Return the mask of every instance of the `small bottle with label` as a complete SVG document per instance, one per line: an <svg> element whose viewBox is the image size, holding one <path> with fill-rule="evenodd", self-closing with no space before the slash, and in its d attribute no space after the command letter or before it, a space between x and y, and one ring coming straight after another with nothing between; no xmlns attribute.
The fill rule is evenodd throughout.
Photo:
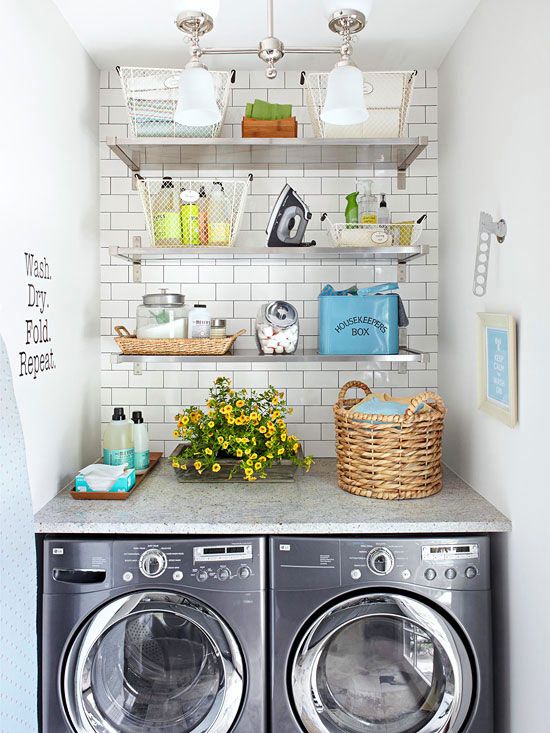
<svg viewBox="0 0 550 733"><path fill-rule="evenodd" d="M118 465L127 464L129 468L134 468L134 447L132 433L132 427L126 419L124 408L116 407L112 417L112 421L108 426L104 435L103 462L108 465Z"/></svg>
<svg viewBox="0 0 550 733"><path fill-rule="evenodd" d="M385 225L389 224L390 220L390 213L387 204L386 198L386 194L382 193L381 196L381 201L379 206L378 217L378 224Z"/></svg>
<svg viewBox="0 0 550 733"><path fill-rule="evenodd" d="M205 304L195 304L188 314L188 338L209 338L211 331L211 317Z"/></svg>
<svg viewBox="0 0 550 733"><path fill-rule="evenodd" d="M147 428L144 422L141 410L132 412L132 428L134 448L134 465L137 474L144 473L149 466L150 460L149 438Z"/></svg>

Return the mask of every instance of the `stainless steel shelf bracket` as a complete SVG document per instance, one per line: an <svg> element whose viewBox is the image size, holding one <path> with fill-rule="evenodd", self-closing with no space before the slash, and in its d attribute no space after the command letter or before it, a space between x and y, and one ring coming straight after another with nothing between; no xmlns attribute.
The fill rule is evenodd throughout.
<svg viewBox="0 0 550 733"><path fill-rule="evenodd" d="M397 186L398 190L404 190L406 187L406 171L412 163L428 145L428 138L424 136L420 138L418 144L404 157L398 159L397 164Z"/></svg>
<svg viewBox="0 0 550 733"><path fill-rule="evenodd" d="M135 258L135 256L133 260L132 271L132 276L133 282L138 283L142 282L142 271L141 258ZM132 244L133 248L141 248L142 244L141 236L134 236L132 240Z"/></svg>
<svg viewBox="0 0 550 733"><path fill-rule="evenodd" d="M408 282L408 268L406 262L398 262L397 269L397 283L404 283Z"/></svg>
<svg viewBox="0 0 550 733"><path fill-rule="evenodd" d="M133 151L133 158L128 158L125 153L123 153L125 158L129 161L127 164L129 168L132 173L132 190L137 192L137 179L136 174L139 174L141 169L141 155L140 151Z"/></svg>
<svg viewBox="0 0 550 733"><path fill-rule="evenodd" d="M404 327L399 327L399 346L407 348L408 342L407 329ZM407 371L407 362L399 362L398 367L398 374L405 374Z"/></svg>

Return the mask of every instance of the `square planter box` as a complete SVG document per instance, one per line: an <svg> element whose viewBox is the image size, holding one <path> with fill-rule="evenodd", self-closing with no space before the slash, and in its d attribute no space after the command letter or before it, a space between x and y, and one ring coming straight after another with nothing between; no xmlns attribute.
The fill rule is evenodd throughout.
<svg viewBox="0 0 550 733"><path fill-rule="evenodd" d="M297 119L294 117L278 120L257 120L244 117L242 121L242 138L296 138L298 131Z"/></svg>
<svg viewBox="0 0 550 733"><path fill-rule="evenodd" d="M217 473L210 471L205 471L201 476L194 468L184 471L178 468L174 468L178 482L185 483L189 482L198 483L228 482L233 483L249 483L240 473L229 479L229 475L232 468L240 464L241 459L233 458L221 458L217 460L222 469ZM269 483L294 482L297 475L301 467L297 466L289 460L285 459L275 464L267 471L268 475L265 479L258 478L257 483ZM169 458L177 457L184 447L181 443L174 450ZM303 457L302 449L300 449L297 456Z"/></svg>

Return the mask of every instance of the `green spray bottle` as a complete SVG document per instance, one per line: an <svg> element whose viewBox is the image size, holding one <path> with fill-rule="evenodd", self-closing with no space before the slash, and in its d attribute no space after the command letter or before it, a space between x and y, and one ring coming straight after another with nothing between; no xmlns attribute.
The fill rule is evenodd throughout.
<svg viewBox="0 0 550 733"><path fill-rule="evenodd" d="M359 212L357 199L358 193L357 191L351 193L346 196L347 204L345 211L345 220L347 224L358 224L358 216Z"/></svg>

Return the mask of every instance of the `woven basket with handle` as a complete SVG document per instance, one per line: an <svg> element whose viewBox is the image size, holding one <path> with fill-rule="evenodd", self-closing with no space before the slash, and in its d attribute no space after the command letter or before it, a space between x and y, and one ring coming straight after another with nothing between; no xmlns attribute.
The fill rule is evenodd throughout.
<svg viewBox="0 0 550 733"><path fill-rule="evenodd" d="M371 498L390 500L422 498L438 493L442 488L441 449L446 408L440 396L431 392L425 392L413 397L404 415L371 415L350 411L362 398L346 399L347 392L354 387L363 390L367 396L371 391L367 385L359 381L350 381L341 388L337 402L334 406L338 480L340 488L351 493ZM420 403L424 403L428 409L414 413Z"/></svg>
<svg viewBox="0 0 550 733"><path fill-rule="evenodd" d="M199 355L210 356L224 355L228 353L239 336L247 332L243 329L235 334L224 338L192 338L182 339L178 338L158 339L141 339L132 334L123 326L115 326L116 336L115 341L123 354L130 355L182 355L195 356Z"/></svg>

